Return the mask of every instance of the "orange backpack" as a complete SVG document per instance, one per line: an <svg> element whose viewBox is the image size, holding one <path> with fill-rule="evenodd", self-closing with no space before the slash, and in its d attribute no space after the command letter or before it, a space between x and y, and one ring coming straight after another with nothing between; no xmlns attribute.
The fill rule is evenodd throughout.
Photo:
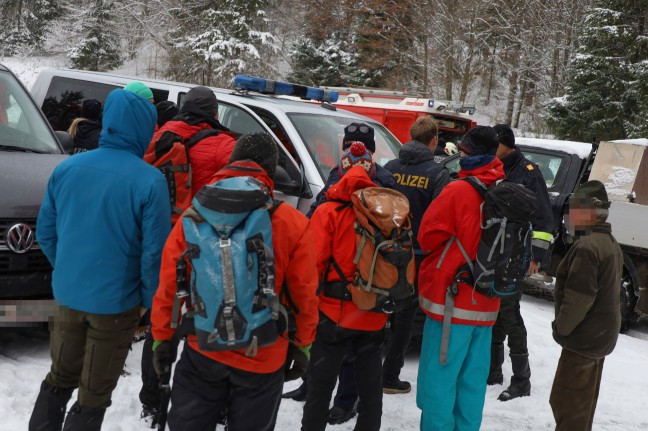
<svg viewBox="0 0 648 431"><path fill-rule="evenodd" d="M414 297L415 265L409 207L409 203L406 197L398 191L379 187L370 187L353 193L351 200L356 219L354 224L357 250L354 262L357 266L353 281L348 281L335 261L331 259L331 264L345 285L354 304L361 310L388 313L399 311L410 305ZM324 292L336 290L324 288Z"/></svg>
<svg viewBox="0 0 648 431"><path fill-rule="evenodd" d="M207 137L219 134L217 129L203 129L186 141L179 135L169 130L161 130L155 133L152 140L144 156L144 161L158 168L162 173L167 181L172 211L171 218L173 225L185 210L190 207L192 198L192 174L189 156L189 149L201 140Z"/></svg>

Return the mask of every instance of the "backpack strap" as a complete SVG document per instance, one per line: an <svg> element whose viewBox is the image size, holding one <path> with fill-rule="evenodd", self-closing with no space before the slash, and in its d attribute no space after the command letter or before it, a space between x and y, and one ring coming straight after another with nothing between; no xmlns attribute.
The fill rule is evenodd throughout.
<svg viewBox="0 0 648 431"><path fill-rule="evenodd" d="M458 292L458 286L457 281L453 281L453 283L447 288L444 308L442 332L441 339L439 357L439 361L441 365L447 365L447 357L450 338L451 322L454 309L454 299Z"/></svg>
<svg viewBox="0 0 648 431"><path fill-rule="evenodd" d="M207 129L203 129L198 132L189 139L184 144L187 150L187 151L195 145L202 140L212 136L218 136L222 131L215 129L209 128Z"/></svg>
<svg viewBox="0 0 648 431"><path fill-rule="evenodd" d="M484 198L489 187L478 178L474 176L470 176L468 177L462 178L462 180L467 182L481 195L483 199Z"/></svg>

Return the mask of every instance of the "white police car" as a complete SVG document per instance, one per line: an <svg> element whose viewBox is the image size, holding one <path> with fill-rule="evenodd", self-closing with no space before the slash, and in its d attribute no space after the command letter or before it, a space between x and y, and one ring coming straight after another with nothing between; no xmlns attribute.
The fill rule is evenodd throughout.
<svg viewBox="0 0 648 431"><path fill-rule="evenodd" d="M341 156L341 145L345 126L353 122L365 122L375 129L376 151L373 159L381 165L397 156L400 146L399 141L380 123L347 111L337 109L328 103L336 100L337 94L319 89L240 75L235 80L236 90L213 88L214 92L219 100L219 121L236 134L255 132L266 132L272 135L282 150L279 164L281 168L275 178L277 198L285 201L303 212L307 212L314 196L321 190L330 171L338 162ZM181 105L184 97L193 84L137 78L104 73L69 70L46 69L40 73L32 88L32 95L55 129L65 130L78 114L82 100L91 99L105 100L109 92L133 81L140 81L153 90L155 102L169 100ZM322 101L320 105L281 98L276 95L291 95Z"/></svg>

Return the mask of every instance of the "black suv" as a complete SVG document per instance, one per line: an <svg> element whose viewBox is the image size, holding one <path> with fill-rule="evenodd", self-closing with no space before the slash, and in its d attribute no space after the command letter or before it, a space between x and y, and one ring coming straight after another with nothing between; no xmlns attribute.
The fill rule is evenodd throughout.
<svg viewBox="0 0 648 431"><path fill-rule="evenodd" d="M50 174L58 163L67 157L55 134L26 89L12 72L0 64L0 326L15 326L32 322L47 321L51 304L51 267L47 259L40 250L35 239L36 220Z"/></svg>

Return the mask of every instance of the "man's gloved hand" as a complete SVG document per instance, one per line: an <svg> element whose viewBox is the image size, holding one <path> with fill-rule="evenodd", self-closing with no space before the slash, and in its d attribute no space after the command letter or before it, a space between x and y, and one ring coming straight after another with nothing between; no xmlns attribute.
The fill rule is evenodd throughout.
<svg viewBox="0 0 648 431"><path fill-rule="evenodd" d="M172 345L171 341L161 340L155 340L152 347L153 353L153 364L155 371L158 376L161 376L165 374L170 373L172 362L175 358L175 356L172 360Z"/></svg>
<svg viewBox="0 0 648 431"><path fill-rule="evenodd" d="M311 345L300 347L291 344L289 347L287 360L285 381L289 381L297 379L301 377L306 373L310 356L310 351Z"/></svg>

